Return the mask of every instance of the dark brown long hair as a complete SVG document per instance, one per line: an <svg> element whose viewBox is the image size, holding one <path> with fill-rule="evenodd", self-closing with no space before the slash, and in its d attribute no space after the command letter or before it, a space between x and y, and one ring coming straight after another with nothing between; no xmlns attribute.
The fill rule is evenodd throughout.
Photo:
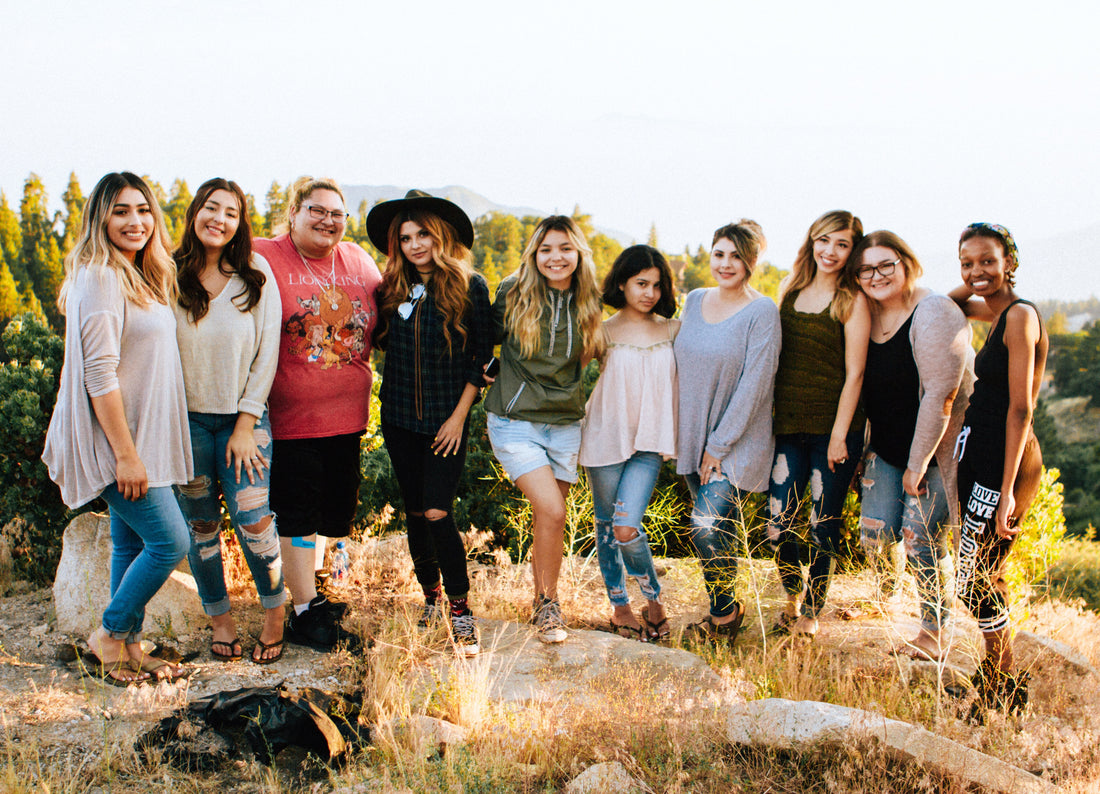
<svg viewBox="0 0 1100 794"><path fill-rule="evenodd" d="M413 265L406 260L401 250L400 229L405 222L412 221L428 232L434 244L434 258L435 268L428 286L444 319L443 329L449 352L453 352L455 334L464 346L468 335L464 320L469 303L468 296L469 283L473 270L470 260L470 252L459 240L455 228L436 214L422 210L398 212L388 228L389 252L378 297L379 311L373 338L376 345L383 348L393 316L400 304L406 300L412 285L420 282Z"/></svg>
<svg viewBox="0 0 1100 794"><path fill-rule="evenodd" d="M195 220L198 212L215 191L224 190L234 194L239 205L238 226L235 234L223 250L219 266L224 273L237 273L244 282L244 290L234 297L234 304L243 312L249 312L259 301L266 276L251 265L252 237L247 199L238 183L222 178L212 178L201 185L187 210L181 242L174 253L179 291L179 305L186 309L192 322L198 322L209 310L209 296L199 277L206 264L206 251L195 231ZM244 297L246 302L242 305L235 299Z"/></svg>

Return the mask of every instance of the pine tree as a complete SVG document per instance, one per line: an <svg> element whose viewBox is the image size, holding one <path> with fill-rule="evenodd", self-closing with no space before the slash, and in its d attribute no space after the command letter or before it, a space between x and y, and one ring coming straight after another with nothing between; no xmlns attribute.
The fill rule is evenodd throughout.
<svg viewBox="0 0 1100 794"><path fill-rule="evenodd" d="M44 304L56 300L56 292L51 292L53 280L52 270L60 263L50 259L50 241L57 248L53 228L53 223L48 210L48 197L45 187L37 174L31 172L25 182L23 195L20 205L20 229L22 236L22 261L28 277L30 287ZM47 309L47 316L52 322L56 315L56 306L53 312Z"/></svg>
<svg viewBox="0 0 1100 794"><path fill-rule="evenodd" d="M81 229L85 199L75 173L71 172L68 185L62 196L64 207L64 230L60 245L62 256L67 255L77 240Z"/></svg>
<svg viewBox="0 0 1100 794"><path fill-rule="evenodd" d="M4 193L0 190L0 251L12 275L21 288L31 282L23 265L22 254L22 235L18 216L11 208Z"/></svg>
<svg viewBox="0 0 1100 794"><path fill-rule="evenodd" d="M654 248L659 248L658 241L658 235L655 221L651 223L651 225L647 240L648 245Z"/></svg>
<svg viewBox="0 0 1100 794"><path fill-rule="evenodd" d="M29 285L25 285L20 292L20 298L22 306L21 311L27 311L31 312L37 317L44 320L47 317L42 303ZM56 305L50 308L56 309Z"/></svg>
<svg viewBox="0 0 1100 794"><path fill-rule="evenodd" d="M591 219L591 215L582 213L579 204L576 204L572 213L572 217L579 227L587 239L591 239L595 233L595 228Z"/></svg>
<svg viewBox="0 0 1100 794"><path fill-rule="evenodd" d="M254 237L268 237L269 233L264 216L259 213L257 203L253 195L249 193L246 197L248 208L250 226Z"/></svg>
<svg viewBox="0 0 1100 794"><path fill-rule="evenodd" d="M0 324L6 325L7 321L21 312L23 308L17 285L6 263L0 254Z"/></svg>
<svg viewBox="0 0 1100 794"><path fill-rule="evenodd" d="M165 222L174 247L181 241L185 223L187 210L193 198L192 194L185 180L177 178L172 185L170 197L164 208Z"/></svg>
<svg viewBox="0 0 1100 794"><path fill-rule="evenodd" d="M267 230L269 235L275 235L285 223L286 212L288 201L287 190L281 187L277 181L273 181L265 197L265 202L267 209L265 216Z"/></svg>

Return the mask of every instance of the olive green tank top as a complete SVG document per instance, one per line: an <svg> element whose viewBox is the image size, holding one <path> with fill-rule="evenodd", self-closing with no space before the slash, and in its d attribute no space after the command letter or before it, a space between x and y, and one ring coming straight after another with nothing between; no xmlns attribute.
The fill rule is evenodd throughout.
<svg viewBox="0 0 1100 794"><path fill-rule="evenodd" d="M844 325L830 316L829 307L816 314L800 312L794 309L797 292L786 295L780 307L782 343L775 385L774 414L774 431L776 435L801 433L827 435L831 433L845 379ZM862 407L858 407L848 432L861 427L865 422Z"/></svg>

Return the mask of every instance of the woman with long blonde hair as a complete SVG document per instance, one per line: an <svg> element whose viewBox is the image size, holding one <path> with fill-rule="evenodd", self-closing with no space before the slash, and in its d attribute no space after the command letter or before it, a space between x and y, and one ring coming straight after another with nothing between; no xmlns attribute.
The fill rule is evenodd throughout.
<svg viewBox="0 0 1100 794"><path fill-rule="evenodd" d="M425 627L447 620L457 649L468 657L480 652L476 621L468 603L469 586L464 545L453 515L454 502L466 455L470 412L485 382L482 370L492 356L491 315L488 288L483 276L474 272L469 257L475 234L468 216L452 202L413 189L403 199L378 203L367 216L367 232L375 246L388 255L379 296L379 321L374 334L375 344L386 352L380 390L382 435L403 497L410 555L425 600L420 623ZM449 604L444 615L444 590Z"/></svg>
<svg viewBox="0 0 1100 794"><path fill-rule="evenodd" d="M87 640L99 676L110 685L125 686L151 680L175 680L188 674L182 667L144 653L140 642L146 606L189 550L189 532L171 487L192 479L191 449L183 378L176 340L176 323L171 307L176 295L174 264L167 250L168 235L157 201L144 181L131 172L110 173L99 181L85 204L81 234L66 260L66 273L58 303L66 318L65 358L57 400L42 457L66 504L73 510L100 496L109 504L112 550L110 577L111 598L99 626Z"/></svg>
<svg viewBox="0 0 1100 794"><path fill-rule="evenodd" d="M816 633L839 546L845 496L862 451L864 420L859 403L870 329L870 315L865 296L844 275L846 262L862 236L862 222L850 212L837 210L826 213L813 222L779 294L782 345L775 385L775 457L769 490L769 533L787 598L786 608L771 631L812 637ZM809 572L805 579L801 567L803 540L796 524L806 486L810 485Z"/></svg>
<svg viewBox="0 0 1100 794"><path fill-rule="evenodd" d="M523 253L520 269L500 283L493 306L494 335L501 345L501 371L486 400L487 426L493 450L505 471L531 503L533 518L532 564L535 590L533 619L541 642L560 643L567 637L556 592L563 552L566 500L570 485L575 482L584 406L582 379L585 366L603 350L602 304L590 247L574 219L559 215L546 218L538 224Z"/></svg>

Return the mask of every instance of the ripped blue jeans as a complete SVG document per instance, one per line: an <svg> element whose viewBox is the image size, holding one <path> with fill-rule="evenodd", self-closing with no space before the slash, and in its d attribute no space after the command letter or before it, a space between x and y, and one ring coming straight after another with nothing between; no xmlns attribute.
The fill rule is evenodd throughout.
<svg viewBox="0 0 1100 794"><path fill-rule="evenodd" d="M220 496L224 496L230 519L256 586L261 605L266 609L282 606L286 597L283 580L279 539L274 518L268 502L268 470L252 484L242 469L241 482L237 483L234 468L226 464L226 446L237 422L237 414L208 414L188 412L194 463L194 479L185 485L175 487L176 496L183 514L191 530L191 542L188 559L206 615L220 616L230 610L230 603L225 582L220 524L222 513ZM270 463L272 452L272 439L269 420L266 413L254 427L254 438L261 453ZM273 516L268 526L257 533L246 530L269 516Z"/></svg>
<svg viewBox="0 0 1100 794"><path fill-rule="evenodd" d="M934 634L947 624L950 602L948 584L950 580L948 541L950 537L948 502L939 467L929 467L925 477L926 494L914 498L904 491L902 480L905 470L888 463L872 451L868 454L863 475L860 524L861 542L875 570L882 596L887 599L900 588L901 561L897 551L902 541L916 582L922 628Z"/></svg>
<svg viewBox="0 0 1100 794"><path fill-rule="evenodd" d="M736 551L739 547L737 540L745 536L744 518L742 504L746 494L731 483L724 475L713 477L706 485L702 485L699 474L685 474L685 479L694 500L690 520L690 537L700 561L710 604L710 616L725 617L733 613L737 607L734 590L737 571Z"/></svg>
<svg viewBox="0 0 1100 794"><path fill-rule="evenodd" d="M662 463L661 455L650 452L635 452L633 456L622 463L586 469L593 498L596 547L600 568L612 606L629 605L625 575L635 578L644 597L650 601L659 601L660 586L642 521L659 474ZM638 534L626 542L617 540L613 531L615 526L636 528Z"/></svg>

